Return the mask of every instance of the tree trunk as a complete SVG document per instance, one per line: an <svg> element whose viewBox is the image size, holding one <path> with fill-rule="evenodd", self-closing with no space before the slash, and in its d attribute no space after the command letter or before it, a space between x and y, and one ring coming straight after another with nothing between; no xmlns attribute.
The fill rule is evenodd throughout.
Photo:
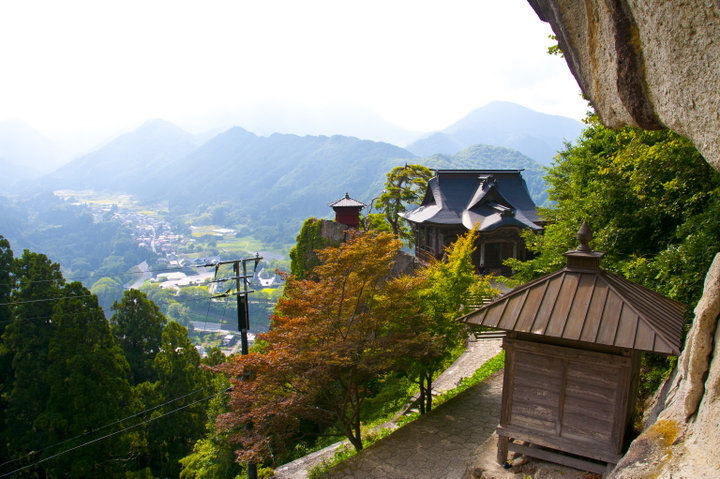
<svg viewBox="0 0 720 479"><path fill-rule="evenodd" d="M428 373L425 379L426 379L426 412L430 412L432 409L432 403L433 399L432 394L432 387L433 377L432 373Z"/></svg>

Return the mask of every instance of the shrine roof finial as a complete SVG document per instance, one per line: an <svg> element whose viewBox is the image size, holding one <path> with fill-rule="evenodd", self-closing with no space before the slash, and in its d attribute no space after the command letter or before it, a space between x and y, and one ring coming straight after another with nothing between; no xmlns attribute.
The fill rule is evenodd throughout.
<svg viewBox="0 0 720 479"><path fill-rule="evenodd" d="M584 252L590 252L592 251L589 246L589 242L593 239L593 235L590 227L586 221L584 221L577 233L577 238L580 243L579 248L578 246L577 251Z"/></svg>

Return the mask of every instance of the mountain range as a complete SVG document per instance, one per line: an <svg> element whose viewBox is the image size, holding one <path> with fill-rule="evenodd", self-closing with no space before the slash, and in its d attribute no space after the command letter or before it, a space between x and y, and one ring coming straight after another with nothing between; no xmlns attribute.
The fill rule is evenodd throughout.
<svg viewBox="0 0 720 479"><path fill-rule="evenodd" d="M499 146L515 149L543 165L548 166L566 141L573 141L579 136L584 124L571 118L541 113L514 103L497 101L490 103L472 112L459 121L441 131L433 133L408 145L408 150L421 157L439 153L444 154L454 154L475 144L483 144Z"/></svg>
<svg viewBox="0 0 720 479"><path fill-rule="evenodd" d="M268 136L260 136L239 127L234 127L208 139L193 135L167 121L152 119L133 131L120 136L95 151L78 157L54 171L23 185L23 192L65 189L108 191L133 194L144 203L167 202L173 215L195 218L204 214L212 216L212 222L230 225L244 225L255 233L263 230L262 236L280 235L292 239L305 217L330 215L328 204L348 192L352 197L367 203L381 192L387 171L404 163L420 163L432 168L522 168L531 194L539 205L546 201L542 164L547 163L564 139L574 140L582 125L574 120L542 114L514 104L496 102L479 109L444 130L412 144L406 149L387 143L360 139L349 136L298 135L274 133ZM515 142L518 148L512 149L505 145ZM534 155L523 154L520 146ZM537 157L546 158L545 162L537 162Z"/></svg>

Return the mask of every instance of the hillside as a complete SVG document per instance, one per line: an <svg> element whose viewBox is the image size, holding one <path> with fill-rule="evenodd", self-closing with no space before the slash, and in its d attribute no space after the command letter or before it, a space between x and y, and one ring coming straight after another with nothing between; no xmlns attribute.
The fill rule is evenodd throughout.
<svg viewBox="0 0 720 479"><path fill-rule="evenodd" d="M342 136L302 136L279 134L262 137L236 127L216 137L174 164L171 170L161 178L156 179L154 191L148 193L147 199L160 199L163 194L170 201L171 209L178 214L192 213L202 204L204 208L220 203L213 211L221 219L234 224L251 223L255 226L268 226L294 236L305 217L329 214L327 204L348 192L356 198L367 199L381 189L385 172L391 168L406 161L414 161L414 155L398 147L389 144Z"/></svg>
<svg viewBox="0 0 720 479"><path fill-rule="evenodd" d="M107 190L138 194L153 188L154 178L165 173L174 162L188 154L197 147L195 139L192 135L171 123L163 120L150 120L135 130L122 135L95 151L77 158L40 180L41 187L55 189L84 189Z"/></svg>
<svg viewBox="0 0 720 479"><path fill-rule="evenodd" d="M517 150L541 164L546 166L551 163L558 150L562 148L565 141L571 141L578 137L583 127L582 123L571 118L541 113L511 102L493 102L472 112L462 119L442 131L434 133L407 146L408 150L420 156L427 156L435 154L454 154L474 144L483 144L501 146Z"/></svg>
<svg viewBox="0 0 720 479"><path fill-rule="evenodd" d="M547 201L548 197L546 189L547 187L543 178L545 171L542 165L515 150L498 146L482 145L474 145L454 155L448 155L436 154L418 162L430 168L439 169L523 169L522 175L528 187L531 196L536 205L543 206Z"/></svg>
<svg viewBox="0 0 720 479"><path fill-rule="evenodd" d="M484 168L491 169L522 168L533 199L540 205L546 201L541 165L517 151L498 146L474 145L454 155L442 154L434 155L422 160L410 152L394 145L346 136L303 136L276 133L269 136L260 136L239 127L232 128L197 146L197 138L165 120L152 120L133 131L117 138L98 150L78 158L38 181L43 190L82 189L134 194L143 204L162 203L169 206L171 215L179 222L233 226L264 241L292 240L306 218L332 215L327 204L348 192L356 199L368 203L382 191L386 173L396 166L406 163L421 163L432 168Z"/></svg>

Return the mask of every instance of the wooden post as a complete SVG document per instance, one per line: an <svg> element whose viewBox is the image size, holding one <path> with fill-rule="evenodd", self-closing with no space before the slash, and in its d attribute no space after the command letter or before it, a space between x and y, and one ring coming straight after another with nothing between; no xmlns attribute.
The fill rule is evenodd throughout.
<svg viewBox="0 0 720 479"><path fill-rule="evenodd" d="M509 438L506 436L500 435L498 436L497 455L497 460L498 464L503 465L507 461L508 449Z"/></svg>

